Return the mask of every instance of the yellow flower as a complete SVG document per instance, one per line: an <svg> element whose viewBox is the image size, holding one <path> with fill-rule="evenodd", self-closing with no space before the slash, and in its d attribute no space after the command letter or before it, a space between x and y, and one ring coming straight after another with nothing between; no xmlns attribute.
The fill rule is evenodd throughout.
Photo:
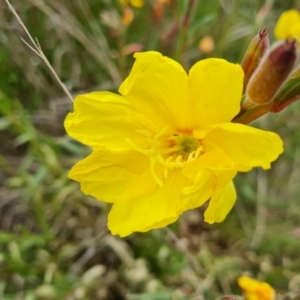
<svg viewBox="0 0 300 300"><path fill-rule="evenodd" d="M243 289L246 300L274 300L275 298L275 291L268 283L262 282L257 281L245 276L238 278L238 283L241 288Z"/></svg>
<svg viewBox="0 0 300 300"><path fill-rule="evenodd" d="M137 8L140 8L144 6L144 0L120 0L118 1L122 4L120 5L126 6L130 5Z"/></svg>
<svg viewBox="0 0 300 300"><path fill-rule="evenodd" d="M215 43L213 38L211 36L207 35L208 36L204 36L200 41L198 45L198 49L202 52L205 53L209 53L213 51L215 47Z"/></svg>
<svg viewBox="0 0 300 300"><path fill-rule="evenodd" d="M129 26L132 22L134 18L134 14L132 9L130 7L126 7L123 11L122 18L122 22L125 26Z"/></svg>
<svg viewBox="0 0 300 300"><path fill-rule="evenodd" d="M299 11L295 9L291 9L283 13L280 17L276 25L274 30L274 34L277 39L296 38L300 41L300 16Z"/></svg>
<svg viewBox="0 0 300 300"><path fill-rule="evenodd" d="M93 151L91 155L76 164L69 173L69 177L81 183L81 188L83 192L105 202L113 203L108 219L108 226L113 234L125 236L137 231L142 232L165 226L177 220L184 211L199 207L210 199L205 215L205 221L211 223L223 221L237 199L232 179L239 171L248 171L254 167L260 166L266 169L270 168L270 162L274 161L282 151L282 142L278 135L244 125L231 123L232 118L239 112L243 81L243 72L240 66L221 59L206 59L195 64L187 74L180 64L156 52L135 53L136 61L130 74L118 90L122 96L108 92L95 92L77 96L74 103L74 112L68 115L65 122L65 128L70 136L92 147Z"/></svg>

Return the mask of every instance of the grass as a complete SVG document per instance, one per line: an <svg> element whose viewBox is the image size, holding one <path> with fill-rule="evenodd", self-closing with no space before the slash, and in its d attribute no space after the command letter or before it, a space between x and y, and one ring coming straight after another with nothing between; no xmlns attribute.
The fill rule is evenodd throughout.
<svg viewBox="0 0 300 300"><path fill-rule="evenodd" d="M110 235L106 226L106 217L110 207L82 194L77 183L67 179L67 171L90 151L67 136L63 128L63 120L72 105L45 65L19 38L28 39L3 1L0 5L0 43L0 180L0 296L2 300L15 299L33 300L38 299L106 299L156 300L171 299L213 299L226 294L242 295L235 280L244 273L270 283L280 295L300 289L300 262L299 253L300 219L299 184L300 177L299 142L299 102L278 115L271 115L256 121L255 126L280 133L285 145L285 152L269 171L256 170L238 176L235 181L239 197L237 205L223 223L211 226L203 222L201 208L185 213L178 222L168 228L130 236L124 240ZM113 0L65 1L11 1L34 38L37 37L44 52L55 71L73 95L94 90L117 90L119 84L129 71L133 61L131 50L138 48L158 50L171 57L177 54L178 21L186 9L183 5L172 4L165 7L162 17L154 15L152 2L148 1L143 9L134 9L135 19L127 29L120 22L122 12L119 3ZM279 13L296 5L296 1L266 1L264 11L261 1L199 1L194 9L181 56L182 62L188 69L195 61L208 57L221 57L239 63L249 42L261 26L267 26L272 29ZM214 38L215 48L210 54L201 53L198 48L199 40L207 34Z"/></svg>

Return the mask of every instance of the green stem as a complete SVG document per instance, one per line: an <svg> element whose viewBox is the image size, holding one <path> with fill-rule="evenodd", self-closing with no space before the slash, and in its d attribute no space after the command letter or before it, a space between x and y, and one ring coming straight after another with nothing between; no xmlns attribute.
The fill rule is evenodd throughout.
<svg viewBox="0 0 300 300"><path fill-rule="evenodd" d="M181 5L179 9L179 25L180 23L179 32L179 36L175 51L174 57L178 62L182 63L183 57L183 55L185 48L187 37L189 25L191 21L192 12L194 8L196 1L194 0L188 0L190 1L186 1L178 2L182 4Z"/></svg>
<svg viewBox="0 0 300 300"><path fill-rule="evenodd" d="M235 123L248 124L252 122L262 116L270 112L272 112L272 103L268 103L270 104L260 105L259 105L245 111L240 112L240 114L235 117L235 118L231 121Z"/></svg>

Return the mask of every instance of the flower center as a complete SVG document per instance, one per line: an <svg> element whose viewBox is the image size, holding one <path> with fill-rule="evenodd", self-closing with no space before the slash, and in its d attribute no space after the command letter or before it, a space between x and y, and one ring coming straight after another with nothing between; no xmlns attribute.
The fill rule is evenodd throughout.
<svg viewBox="0 0 300 300"><path fill-rule="evenodd" d="M203 151L203 147L199 139L195 138L192 133L192 131L188 132L179 132L173 133L169 131L167 127L157 132L152 138L151 133L145 132L141 132L151 140L152 147L149 149L143 149L135 145L131 140L127 140L133 147L136 150L149 156L150 160L150 168L154 178L159 185L163 187L163 180L167 178L169 170L183 168L185 164L193 161L198 158Z"/></svg>
<svg viewBox="0 0 300 300"><path fill-rule="evenodd" d="M199 146L199 141L192 136L184 135L182 136L177 136L179 137L175 140L177 145L180 149L178 152L179 155L186 156L187 154L187 156L194 151L196 151L200 145Z"/></svg>
<svg viewBox="0 0 300 300"><path fill-rule="evenodd" d="M160 140L160 154L161 152L163 158L169 158L170 156L174 159L181 157L181 161L189 160L188 159L191 154L195 153L201 145L200 144L199 140L194 137L190 134L188 134L174 133L173 135L169 136L163 136Z"/></svg>
<svg viewBox="0 0 300 300"><path fill-rule="evenodd" d="M186 163L195 160L201 153L203 148L199 140L194 137L191 133L173 133L175 134L163 135L158 139L159 143L159 152L162 159L162 164L167 168L175 168L182 167Z"/></svg>

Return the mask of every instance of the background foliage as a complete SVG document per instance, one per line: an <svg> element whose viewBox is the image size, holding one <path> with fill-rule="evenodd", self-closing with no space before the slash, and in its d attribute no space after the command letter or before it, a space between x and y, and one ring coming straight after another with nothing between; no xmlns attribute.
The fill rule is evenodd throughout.
<svg viewBox="0 0 300 300"><path fill-rule="evenodd" d="M89 153L88 149L66 136L63 126L63 118L73 107L42 61L19 39L26 36L4 1L0 1L0 244L0 299L68 299L129 299L133 300L194 299L214 299L223 294L242 294L235 281L242 273L268 282L281 294L300 288L300 202L299 197L300 187L300 103L295 104L279 115L270 115L259 120L253 125L280 133L285 145L285 152L269 171L256 170L246 174L240 174L235 181L239 199L234 209L223 223L211 226L203 222L201 208L184 214L177 223L167 228L142 234L135 234L125 239L111 236L106 227L106 217L110 206L81 194L78 184L67 179L67 172L75 162ZM35 0L11 1L33 36L38 39L52 66L73 95L94 90L117 90L119 84L129 71L133 62L132 53L136 50L158 50L173 58L178 48L178 29L187 1L171 1L158 9L156 0L148 0L142 9L132 8L135 18L129 26L122 24L123 7L115 0L73 0ZM208 57L222 57L233 62L240 62L249 42L261 27L268 26L271 40L275 22L281 12L297 6L297 1L287 0L269 1L213 0L196 2L188 29L185 49L181 56L182 62L187 69L196 61ZM206 54L198 48L199 41L207 35L216 43L214 49Z"/></svg>

